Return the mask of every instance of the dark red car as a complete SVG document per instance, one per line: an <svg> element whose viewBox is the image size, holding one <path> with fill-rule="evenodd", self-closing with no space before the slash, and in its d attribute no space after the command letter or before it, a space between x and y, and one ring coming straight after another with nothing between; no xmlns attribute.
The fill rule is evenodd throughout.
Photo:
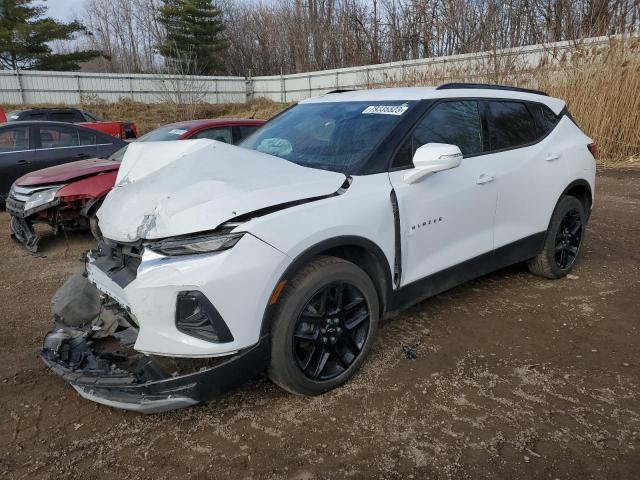
<svg viewBox="0 0 640 480"><path fill-rule="evenodd" d="M34 224L47 224L56 234L59 230L70 231L90 228L96 238L100 236L96 215L98 209L104 198L114 185L120 163L127 147L126 146L105 159L96 159L84 160L59 165L28 173L14 182L6 202L6 209L12 215L10 227L12 237L21 243L31 252L36 252L40 237L34 229ZM146 134L136 141L164 141L205 138L228 143L236 144L259 128L266 121L251 119L218 119L216 120L198 120L175 123L158 128Z"/></svg>

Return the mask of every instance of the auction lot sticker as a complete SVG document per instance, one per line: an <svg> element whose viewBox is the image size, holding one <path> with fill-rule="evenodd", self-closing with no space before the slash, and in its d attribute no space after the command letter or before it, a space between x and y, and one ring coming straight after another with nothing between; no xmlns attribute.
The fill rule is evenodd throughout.
<svg viewBox="0 0 640 480"><path fill-rule="evenodd" d="M397 115L401 115L408 110L408 105L374 105L373 106L369 106L361 113L366 114L374 114Z"/></svg>

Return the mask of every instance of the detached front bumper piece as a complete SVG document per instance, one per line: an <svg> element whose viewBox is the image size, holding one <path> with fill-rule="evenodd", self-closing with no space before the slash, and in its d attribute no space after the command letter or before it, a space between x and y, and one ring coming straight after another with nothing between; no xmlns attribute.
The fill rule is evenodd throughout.
<svg viewBox="0 0 640 480"><path fill-rule="evenodd" d="M145 413L153 413L189 406L209 400L263 372L270 361L270 341L266 334L256 344L224 356L181 357L145 354L134 348L139 332L138 326L127 309L100 291L79 272L69 278L52 299L54 327L44 338L41 356L46 365L72 385L84 397L108 406Z"/></svg>
<svg viewBox="0 0 640 480"><path fill-rule="evenodd" d="M36 253L38 248L39 237L34 231L29 221L23 218L12 216L10 222L10 232L12 237L17 241L23 245L26 249L32 253Z"/></svg>
<svg viewBox="0 0 640 480"><path fill-rule="evenodd" d="M155 413L189 406L210 400L262 372L269 363L270 341L266 335L255 345L229 357L198 359L186 359L145 355L119 344L124 350L114 346L115 337L88 341L84 331L63 327L52 330L45 338L41 356L46 365L72 385L83 397L108 406L144 413Z"/></svg>

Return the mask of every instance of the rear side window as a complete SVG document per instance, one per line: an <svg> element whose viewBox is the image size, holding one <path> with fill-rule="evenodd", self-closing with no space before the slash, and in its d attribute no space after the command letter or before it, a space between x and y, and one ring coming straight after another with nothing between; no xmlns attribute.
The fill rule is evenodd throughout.
<svg viewBox="0 0 640 480"><path fill-rule="evenodd" d="M79 139L78 130L74 128L61 126L43 126L38 128L40 133L41 148L45 149L52 148L77 147L79 144Z"/></svg>
<svg viewBox="0 0 640 480"><path fill-rule="evenodd" d="M29 149L29 127L13 127L0 130L0 153L27 150Z"/></svg>
<svg viewBox="0 0 640 480"><path fill-rule="evenodd" d="M427 143L442 143L455 145L459 147L464 156L481 153L483 145L481 116L479 112L478 103L474 101L449 101L438 104L422 119L415 129L412 135L401 147L393 163L393 168L411 168L413 164L413 155L418 148Z"/></svg>
<svg viewBox="0 0 640 480"><path fill-rule="evenodd" d="M535 103L529 103L529 108L535 118L539 128L542 137L551 131L555 127L559 120L559 117L554 114L546 105Z"/></svg>
<svg viewBox="0 0 640 480"><path fill-rule="evenodd" d="M489 126L491 150L499 150L519 147L534 142L540 137L536 123L533 117L524 103L507 101L488 101L489 119Z"/></svg>
<svg viewBox="0 0 640 480"><path fill-rule="evenodd" d="M97 143L96 140L96 135L93 133L86 132L82 130L79 130L79 137L80 145L83 146L90 145L94 145Z"/></svg>

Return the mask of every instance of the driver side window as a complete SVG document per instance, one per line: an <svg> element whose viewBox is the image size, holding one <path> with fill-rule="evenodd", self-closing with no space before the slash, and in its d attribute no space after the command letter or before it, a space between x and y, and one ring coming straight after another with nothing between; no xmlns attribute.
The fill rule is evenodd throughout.
<svg viewBox="0 0 640 480"><path fill-rule="evenodd" d="M452 101L440 103L432 109L419 123L412 134L404 143L394 158L392 169L413 168L413 155L418 148L427 143L442 143L455 145L459 147L464 156L481 153L483 144L481 118L477 101Z"/></svg>

